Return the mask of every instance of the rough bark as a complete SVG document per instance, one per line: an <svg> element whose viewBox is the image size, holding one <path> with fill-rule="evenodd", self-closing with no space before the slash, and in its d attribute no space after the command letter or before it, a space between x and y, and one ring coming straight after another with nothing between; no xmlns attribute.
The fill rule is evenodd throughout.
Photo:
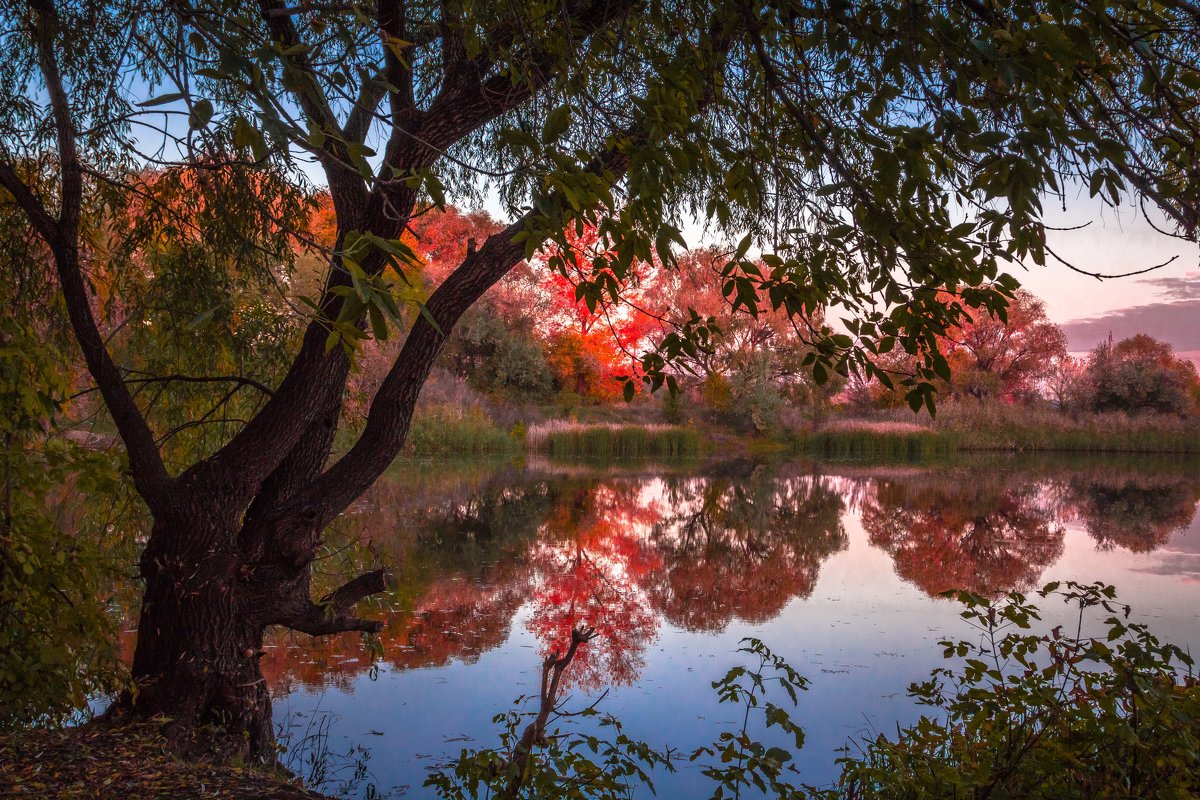
<svg viewBox="0 0 1200 800"><path fill-rule="evenodd" d="M376 631L380 623L355 617L352 609L359 600L387 589L388 574L381 569L361 575L316 602L310 599L310 566L318 541L316 536L299 545L294 541L269 543L278 547L248 551L229 505L177 499L170 509L158 515L140 566L145 584L131 678L135 688L121 696L110 712L110 719L167 717L167 733L182 752L271 764L276 759L270 694L260 669L264 630L273 623L314 635L350 630Z"/></svg>

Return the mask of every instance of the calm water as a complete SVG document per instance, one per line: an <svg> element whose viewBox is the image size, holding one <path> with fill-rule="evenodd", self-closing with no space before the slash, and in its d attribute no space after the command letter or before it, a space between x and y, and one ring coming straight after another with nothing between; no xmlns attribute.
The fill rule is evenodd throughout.
<svg viewBox="0 0 1200 800"><path fill-rule="evenodd" d="M795 715L808 736L797 762L804 782L823 784L835 779L837 748L876 731L891 732L919 716L905 689L941 662L940 638L967 634L942 590L962 586L990 595L1067 579L1110 582L1158 634L1181 644L1200 645L1200 473L1191 462L972 459L940 467L733 463L703 468L637 467L596 469L536 463L525 468L431 465L402 466L356 509L345 531L394 563L401 585L383 635L384 654L375 675L358 638L277 637L264 664L275 695L277 720L298 742L307 732L337 755L357 748L368 773L344 790L354 798L376 790L406 797L427 797L421 785L430 766L464 747L492 746L497 742L493 717L536 690L541 657L565 641L574 625L593 625L601 634L572 666L572 706L581 707L606 689L601 708L621 718L631 736L688 751L741 722L737 708L718 706L710 683L744 660L735 652L743 636L761 637L812 682ZM707 796L703 777L688 766L658 781L659 797ZM323 789L336 791L351 778L352 760L342 759ZM306 772L298 752L293 768Z"/></svg>

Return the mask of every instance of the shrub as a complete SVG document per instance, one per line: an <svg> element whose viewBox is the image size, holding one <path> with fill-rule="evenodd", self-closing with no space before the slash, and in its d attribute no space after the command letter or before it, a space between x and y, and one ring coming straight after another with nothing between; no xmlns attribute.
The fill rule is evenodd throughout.
<svg viewBox="0 0 1200 800"><path fill-rule="evenodd" d="M1077 606L1077 623L1040 633L1031 633L1032 623L1041 619L1039 609L1016 592L997 602L966 592L953 593L966 606L962 616L981 634L978 639L941 642L947 658L959 660L961 667L937 669L930 681L910 687L910 694L936 711L890 738L883 736L866 743L860 756L843 760L843 774L835 796L855 800L873 798L957 798L980 797L1059 800L1096 797L1171 798L1193 797L1200 788L1200 695L1187 652L1158 640L1143 624L1127 622L1129 608L1116 603L1111 586L1054 583L1037 593L1043 598L1057 596ZM1107 612L1104 635L1092 638L1080 632L1094 610Z"/></svg>
<svg viewBox="0 0 1200 800"><path fill-rule="evenodd" d="M1195 410L1197 387L1200 383L1195 366L1189 361L1176 357L1170 345L1142 333L1114 344L1104 343L1090 355L1086 370L1086 395L1088 407L1094 411L1122 411L1128 413L1152 412L1170 414L1184 414Z"/></svg>

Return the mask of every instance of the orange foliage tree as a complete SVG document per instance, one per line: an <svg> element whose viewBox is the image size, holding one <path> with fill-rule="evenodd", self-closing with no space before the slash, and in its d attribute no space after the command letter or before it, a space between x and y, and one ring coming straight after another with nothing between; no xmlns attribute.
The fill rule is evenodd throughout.
<svg viewBox="0 0 1200 800"><path fill-rule="evenodd" d="M658 319L650 302L654 275L662 271L656 258L649 262L634 259L626 273L619 277L611 264L615 254L607 250L598 228L589 224L566 235L567 246L553 245L535 257L534 265L545 272L542 287L546 301L542 308L540 329L547 342L548 356L560 390L574 393L591 402L612 402L622 396L622 376L641 376L638 359L649 334L657 329ZM641 382L628 384L641 387Z"/></svg>

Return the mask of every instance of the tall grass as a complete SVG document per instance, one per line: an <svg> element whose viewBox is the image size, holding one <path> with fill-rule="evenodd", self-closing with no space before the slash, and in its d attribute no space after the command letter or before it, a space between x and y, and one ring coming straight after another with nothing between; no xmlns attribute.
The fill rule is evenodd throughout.
<svg viewBox="0 0 1200 800"><path fill-rule="evenodd" d="M957 448L956 436L952 432L936 430L918 424L893 421L841 420L825 426L821 430L799 434L795 441L795 448L807 454L836 459L872 459L921 460L954 452Z"/></svg>
<svg viewBox="0 0 1200 800"><path fill-rule="evenodd" d="M693 428L656 424L641 425L608 423L588 424L560 420L537 424L529 429L525 442L529 450L542 452L553 458L579 458L593 460L628 459L661 459L668 460L694 458L701 454L703 447L702 436Z"/></svg>
<svg viewBox="0 0 1200 800"><path fill-rule="evenodd" d="M948 403L931 422L935 430L952 431L957 438L959 450L1062 451L1105 453L1200 453L1200 418L1171 415L1145 414L1130 416L1123 413L1085 414L1071 415L1046 407L997 403Z"/></svg>
<svg viewBox="0 0 1200 800"><path fill-rule="evenodd" d="M523 451L523 441L518 431L507 431L478 409L465 410L453 407L439 406L422 408L414 417L405 446L405 454L417 456L485 455L517 455Z"/></svg>
<svg viewBox="0 0 1200 800"><path fill-rule="evenodd" d="M1089 414L1067 414L1045 406L966 401L941 405L935 418L916 417L904 410L894 410L872 419L845 419L832 422L816 432L798 435L799 448L806 452L836 457L885 456L910 457L957 451L978 451L1126 453L1200 453L1200 417L1150 414L1131 416L1121 413Z"/></svg>

